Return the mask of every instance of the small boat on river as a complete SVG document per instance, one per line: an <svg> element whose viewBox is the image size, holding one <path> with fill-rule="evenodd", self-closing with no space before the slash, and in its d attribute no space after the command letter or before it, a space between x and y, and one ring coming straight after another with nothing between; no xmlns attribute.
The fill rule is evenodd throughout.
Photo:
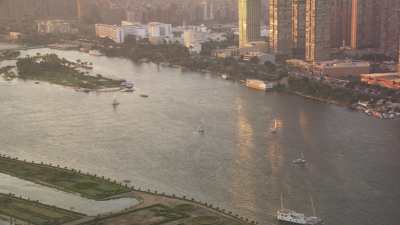
<svg viewBox="0 0 400 225"><path fill-rule="evenodd" d="M274 125L271 129L271 133L276 134L278 130L278 124L276 118L274 121Z"/></svg>
<svg viewBox="0 0 400 225"><path fill-rule="evenodd" d="M301 153L301 157L292 161L294 163L292 164L303 165L307 163L308 162L304 159L304 155L305 154Z"/></svg>
<svg viewBox="0 0 400 225"><path fill-rule="evenodd" d="M283 196L281 193L281 207L282 208L277 211L277 220L282 222L286 222L291 224L304 225L318 225L323 223L321 222L323 222L321 218L315 216L315 208L313 203L312 198L310 198L314 214L314 216L306 216L305 214L296 212L296 211L288 209L283 208Z"/></svg>

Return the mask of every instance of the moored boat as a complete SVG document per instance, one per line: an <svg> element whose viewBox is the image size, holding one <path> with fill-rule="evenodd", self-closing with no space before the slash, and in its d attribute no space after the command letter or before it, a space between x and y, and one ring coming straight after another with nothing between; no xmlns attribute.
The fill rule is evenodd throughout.
<svg viewBox="0 0 400 225"><path fill-rule="evenodd" d="M247 79L246 82L246 86L253 89L265 91L267 90L267 86L265 82L261 80Z"/></svg>

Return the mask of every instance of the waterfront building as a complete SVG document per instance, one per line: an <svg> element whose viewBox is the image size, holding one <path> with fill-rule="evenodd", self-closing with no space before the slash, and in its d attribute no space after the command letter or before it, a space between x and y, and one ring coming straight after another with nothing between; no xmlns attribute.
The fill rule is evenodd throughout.
<svg viewBox="0 0 400 225"><path fill-rule="evenodd" d="M166 24L158 22L152 22L147 25L148 36L150 43L155 44L160 44L164 42L171 42L174 36L172 30L172 25L170 24Z"/></svg>
<svg viewBox="0 0 400 225"><path fill-rule="evenodd" d="M306 33L305 37L306 41L305 46L305 57L306 61L313 62L317 61L326 60L329 58L330 40L330 28L329 24L330 22L329 18L330 12L330 0L306 0Z"/></svg>
<svg viewBox="0 0 400 225"><path fill-rule="evenodd" d="M240 53L240 49L236 46L230 46L230 47L223 49L219 49L213 50L212 55L213 56L217 58L223 59L233 57L239 57Z"/></svg>
<svg viewBox="0 0 400 225"><path fill-rule="evenodd" d="M46 34L54 33L52 34L59 33L72 33L71 24L63 20L40 20L42 21L37 21L37 31L40 33L48 33Z"/></svg>
<svg viewBox="0 0 400 225"><path fill-rule="evenodd" d="M250 42L255 41L259 41L261 37L260 38L261 22L262 18L261 11L261 0L238 0L239 20L239 46L244 47Z"/></svg>
<svg viewBox="0 0 400 225"><path fill-rule="evenodd" d="M391 89L400 90L400 75L397 73L374 73L372 74L362 74L361 77L361 81L364 83L371 85L377 85Z"/></svg>
<svg viewBox="0 0 400 225"><path fill-rule="evenodd" d="M122 21L121 24L122 34L124 38L125 38L130 35L135 37L138 40L142 39L147 38L148 34L147 33L147 28L146 26L139 23L134 23L127 21Z"/></svg>
<svg viewBox="0 0 400 225"><path fill-rule="evenodd" d="M314 74L318 74L330 77L336 77L356 76L360 76L361 74L365 74L370 72L370 63L366 61L339 60L331 60L327 61L321 61L314 64L312 65Z"/></svg>
<svg viewBox="0 0 400 225"><path fill-rule="evenodd" d="M152 22L147 25L148 32L148 36L150 37L157 38L172 38L173 36L172 30L172 26L171 24L167 24L156 22Z"/></svg>
<svg viewBox="0 0 400 225"><path fill-rule="evenodd" d="M272 53L274 54L291 55L293 46L292 43L294 37L292 35L292 2L287 0L269 0L269 26L270 30L269 37L269 47ZM300 6L296 10L297 15L296 20L296 34L300 34L298 32L301 28L301 6L300 1L296 1L296 6ZM301 38L298 36L296 36L296 41L301 41L297 38Z"/></svg>
<svg viewBox="0 0 400 225"><path fill-rule="evenodd" d="M112 40L116 43L123 43L124 41L124 37L121 26L104 24L97 24L95 25L96 37L103 38L108 38Z"/></svg>
<svg viewBox="0 0 400 225"><path fill-rule="evenodd" d="M192 29L187 29L189 30L185 30L183 34L184 46L188 48L191 53L200 53L202 49L202 45L201 44L206 41L207 34L206 32L202 32Z"/></svg>

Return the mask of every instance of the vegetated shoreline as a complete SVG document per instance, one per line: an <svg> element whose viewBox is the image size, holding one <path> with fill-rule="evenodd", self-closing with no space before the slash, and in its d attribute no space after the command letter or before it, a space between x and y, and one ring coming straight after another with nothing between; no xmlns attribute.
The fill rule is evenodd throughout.
<svg viewBox="0 0 400 225"><path fill-rule="evenodd" d="M40 202L22 198L11 194L6 194L0 193L0 202L2 202L0 209L0 214L9 217L23 221L39 225L44 225L42 224L37 224L38 220L42 219L42 220L46 219L51 220L55 218L44 218L46 214L59 215L61 218L57 221L47 221L52 223L52 225L62 224L80 219L86 216L86 215L80 213L65 209L60 208L56 206L52 206L41 203ZM21 207L25 207L24 209L24 213L20 214ZM35 209L35 215L30 214L32 213L31 209Z"/></svg>
<svg viewBox="0 0 400 225"><path fill-rule="evenodd" d="M96 200L102 200L109 197L123 193L129 192L129 188L109 179L105 179L104 177L98 177L94 175L84 174L80 171L71 169L71 170L57 166L48 165L41 163L40 164L32 162L21 161L16 158L15 159L1 155L0 158L0 173L2 173L35 183L71 193L77 193L86 198Z"/></svg>
<svg viewBox="0 0 400 225"><path fill-rule="evenodd" d="M109 57L120 57L140 63L145 62L149 62L174 68L179 68L190 71L204 73L210 73L217 76L224 76L224 79L231 80L237 82L242 82L247 79L257 79L269 82L275 82L279 83L283 78L290 78L294 75L289 75L290 68L286 65L280 64L276 65L270 64L260 65L256 63L248 62L241 62L231 58L223 59L217 59L205 56L198 56L192 57L186 50L174 45L170 46L154 46L144 43L134 43L132 44L126 44L122 46L110 48L106 46L98 48L103 54ZM308 99L329 104L333 104L342 107L350 107L359 100L354 98L356 94L340 90L343 95L338 97L333 93L327 96L319 95L318 93L314 94L305 92L297 88L293 88L289 85L279 85L272 90L287 93L299 96ZM138 50L148 49L149 51L145 53L137 53ZM171 53L169 48L178 49L176 54ZM325 87L322 83L319 88Z"/></svg>
<svg viewBox="0 0 400 225"><path fill-rule="evenodd" d="M218 207L215 207L211 204L204 202L197 201L192 198L187 198L186 196L170 195L156 191L147 190L143 190L140 188L130 187L126 184L121 183L104 177L100 177L96 175L82 172L74 169L62 168L58 165L56 166L49 164L22 161L17 158L13 158L4 155L0 155L0 173L2 173L15 177L52 188L71 193L75 193L79 194L83 197L99 201L103 201L128 197L136 198L140 203L130 208L131 209L135 209L153 205L156 204L163 204L163 202L189 203L199 207L202 207L208 211L216 213L221 217L237 221L243 225L252 224L256 224L256 222L239 216L239 215ZM110 185L117 188L115 192L106 192L95 195L91 195L87 193L90 189L85 192L80 189L73 189L63 186L67 181L78 184L81 177L85 177L93 182L93 184L104 185ZM61 183L48 178L54 178L53 174L62 179L69 178L71 179L63 180ZM40 173L41 178L38 178L35 174L35 170ZM20 173L21 169L25 175ZM88 188L93 188L96 186L91 186ZM56 183L51 183L52 181Z"/></svg>

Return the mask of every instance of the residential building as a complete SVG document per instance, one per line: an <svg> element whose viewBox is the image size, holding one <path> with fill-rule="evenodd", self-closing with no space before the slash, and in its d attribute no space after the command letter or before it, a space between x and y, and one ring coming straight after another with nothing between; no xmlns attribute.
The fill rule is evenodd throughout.
<svg viewBox="0 0 400 225"><path fill-rule="evenodd" d="M22 34L18 32L9 32L8 39L11 41L15 41L19 40L22 36Z"/></svg>
<svg viewBox="0 0 400 225"><path fill-rule="evenodd" d="M255 41L259 41L261 37L260 38L261 22L262 18L261 9L261 0L238 0L239 20L239 46L244 47L250 42Z"/></svg>
<svg viewBox="0 0 400 225"><path fill-rule="evenodd" d="M330 53L329 54L330 44L330 16L330 0L306 0L306 33L305 37L306 41L305 48L305 57L306 61L312 62L324 60L328 60Z"/></svg>
<svg viewBox="0 0 400 225"><path fill-rule="evenodd" d="M351 46L353 49L364 48L375 48L379 47L379 39L380 31L379 33L380 21L380 7L382 3L387 0L380 1L372 0L352 0L351 7Z"/></svg>
<svg viewBox="0 0 400 225"><path fill-rule="evenodd" d="M124 38L125 38L129 35L136 37L137 40L147 38L148 34L147 33L147 27L144 25L137 23L132 23L128 21L122 21L121 23L121 27Z"/></svg>
<svg viewBox="0 0 400 225"><path fill-rule="evenodd" d="M331 14L330 21L331 19L330 30L330 40L331 44L330 44L332 48L337 48L350 46L351 42L351 28L352 6L352 0L332 0Z"/></svg>
<svg viewBox="0 0 400 225"><path fill-rule="evenodd" d="M167 24L156 22L152 22L147 25L148 30L148 35L149 37L160 38L172 38L173 36L172 30L172 26L171 24Z"/></svg>
<svg viewBox="0 0 400 225"><path fill-rule="evenodd" d="M42 21L37 21L37 31L40 33L72 33L71 24L63 20L40 20Z"/></svg>
<svg viewBox="0 0 400 225"><path fill-rule="evenodd" d="M202 9L203 19L205 21L213 20L214 18L214 6L212 1L208 0L207 1L203 1L201 4Z"/></svg>
<svg viewBox="0 0 400 225"><path fill-rule="evenodd" d="M314 73L330 77L337 77L356 76L360 76L361 74L365 74L370 72L370 63L366 61L339 60L331 60L329 61L321 61L313 64L312 68Z"/></svg>
<svg viewBox="0 0 400 225"><path fill-rule="evenodd" d="M116 43L123 43L124 41L124 37L123 32L121 26L104 24L96 24L95 26L96 36L100 38L107 38L114 41Z"/></svg>
<svg viewBox="0 0 400 225"><path fill-rule="evenodd" d="M184 46L188 48L190 52L195 53L200 53L202 49L202 45L201 44L206 41L206 35L207 33L191 29L189 29L184 31L183 36L184 42Z"/></svg>
<svg viewBox="0 0 400 225"><path fill-rule="evenodd" d="M291 55L293 46L292 43L293 39L292 32L292 1L284 0L269 0L269 26L270 30L269 39L269 46L271 53L275 54L286 55ZM297 35L297 29L301 29L301 14L301 6L300 1L295 1L297 6L295 11L296 15L296 32ZM298 40L298 36L296 36L296 40Z"/></svg>
<svg viewBox="0 0 400 225"><path fill-rule="evenodd" d="M400 33L400 0L381 0L376 2L380 7L381 11L380 30L379 43L379 47L384 53L393 57L397 57L397 50L399 45L400 39L399 41Z"/></svg>
<svg viewBox="0 0 400 225"><path fill-rule="evenodd" d="M240 51L238 47L236 46L232 46L224 49L220 49L214 50L212 54L214 57L223 59L231 57L238 57L240 55Z"/></svg>
<svg viewBox="0 0 400 225"><path fill-rule="evenodd" d="M306 0L292 0L292 43L293 53L297 56L299 55L304 56L305 52L305 32L306 4Z"/></svg>
<svg viewBox="0 0 400 225"><path fill-rule="evenodd" d="M400 90L400 75L397 73L375 73L371 74L365 74L361 75L361 81L367 84L372 85L377 85L391 89L393 89Z"/></svg>
<svg viewBox="0 0 400 225"><path fill-rule="evenodd" d="M251 61L255 59L256 59L258 64L265 64L266 62L275 63L276 63L274 55L261 52L255 51L250 51L243 55L243 60L246 61Z"/></svg>

